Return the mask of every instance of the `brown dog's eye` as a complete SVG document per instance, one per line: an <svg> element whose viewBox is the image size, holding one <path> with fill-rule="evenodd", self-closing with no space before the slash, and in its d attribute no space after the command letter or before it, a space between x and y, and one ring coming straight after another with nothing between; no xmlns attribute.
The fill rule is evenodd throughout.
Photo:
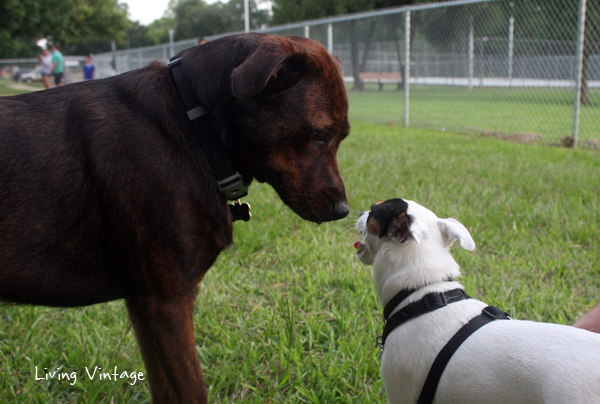
<svg viewBox="0 0 600 404"><path fill-rule="evenodd" d="M316 143L324 145L328 142L330 138L330 134L324 131L317 130L313 130L313 139Z"/></svg>

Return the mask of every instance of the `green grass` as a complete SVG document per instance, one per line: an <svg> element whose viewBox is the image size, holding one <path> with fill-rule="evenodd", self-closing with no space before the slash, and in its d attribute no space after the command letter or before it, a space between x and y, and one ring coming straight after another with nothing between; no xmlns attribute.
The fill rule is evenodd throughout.
<svg viewBox="0 0 600 404"><path fill-rule="evenodd" d="M506 310L516 318L571 324L600 298L600 279L598 275L600 226L600 159L596 152L529 145L354 121L351 136L341 145L339 160L352 210L348 219L318 226L301 220L283 205L269 185L253 185L247 201L253 205L253 221L235 224L235 244L222 254L201 284L194 318L197 349L213 403L386 403L374 338L382 331L381 311L372 283L370 268L357 262L352 244L359 239L353 227L358 214L378 200L394 197L410 198L434 210L440 217L455 217L469 228L478 246L473 254L454 247L454 255L463 268L463 283L470 294ZM88 381L84 367L145 371L121 301L78 309L8 306L0 309L0 402L17 403L127 403L150 402L146 383ZM78 372L78 383L34 380L35 367Z"/></svg>
<svg viewBox="0 0 600 404"><path fill-rule="evenodd" d="M25 90L17 89L10 88L11 85L20 84L24 83L18 83L13 80L7 79L0 79L0 96L16 95L19 94L30 92L29 90ZM34 87L40 89L40 90L44 88L42 83L36 83L32 84L25 84L30 87Z"/></svg>
<svg viewBox="0 0 600 404"><path fill-rule="evenodd" d="M572 89L529 89L475 88L471 90L462 87L410 85L410 126L462 133L496 135L507 137L520 133L520 140L535 140L544 143L555 143L572 134L574 93ZM356 119L392 123L398 125L404 125L404 92L393 91L394 86L388 85L383 92L373 91L375 87L369 87L370 91L361 92L349 91L352 116ZM582 146L600 148L600 90L592 89L590 93L591 105L582 107L580 118L580 140L597 139L589 143L583 142Z"/></svg>
<svg viewBox="0 0 600 404"><path fill-rule="evenodd" d="M572 135L574 89L526 88L474 88L470 90L464 87L420 85L411 85L410 92L409 122L411 127L506 138L523 142L536 142L546 144L562 144L564 139ZM395 91L396 86L388 84L384 87L384 91L377 91L377 85L369 84L364 92L349 91L351 117L356 120L404 125L404 92ZM600 149L600 89L590 89L590 105L582 106L580 116L579 143L582 148L591 148ZM25 91L11 89L5 86L15 82L7 80L0 80L0 95L12 95ZM42 84L38 83L33 86L43 89Z"/></svg>

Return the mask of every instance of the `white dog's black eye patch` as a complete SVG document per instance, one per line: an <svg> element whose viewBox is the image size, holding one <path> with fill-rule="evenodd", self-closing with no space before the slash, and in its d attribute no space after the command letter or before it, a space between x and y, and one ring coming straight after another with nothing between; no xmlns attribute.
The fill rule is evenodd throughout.
<svg viewBox="0 0 600 404"><path fill-rule="evenodd" d="M396 236L396 232L408 232L412 221L411 216L407 214L408 207L408 203L401 199L395 198L372 206L367 223L369 230L374 229L375 226L369 226L369 222L376 221L378 225L378 237L391 236Z"/></svg>

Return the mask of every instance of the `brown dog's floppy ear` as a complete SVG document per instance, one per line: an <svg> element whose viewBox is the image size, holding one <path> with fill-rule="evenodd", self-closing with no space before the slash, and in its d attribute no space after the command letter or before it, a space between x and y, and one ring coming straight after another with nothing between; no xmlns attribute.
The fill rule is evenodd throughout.
<svg viewBox="0 0 600 404"><path fill-rule="evenodd" d="M248 99L261 93L265 95L273 95L286 90L296 84L302 77L305 73L307 60L307 55L299 52L291 53L286 52L282 46L270 43L265 43L260 46L250 57L239 66L233 70L231 77L232 92L235 97L239 99Z"/></svg>

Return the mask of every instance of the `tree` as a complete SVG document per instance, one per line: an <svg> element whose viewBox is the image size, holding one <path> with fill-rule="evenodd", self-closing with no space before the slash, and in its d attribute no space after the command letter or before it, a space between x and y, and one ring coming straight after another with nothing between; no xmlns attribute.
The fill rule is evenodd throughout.
<svg viewBox="0 0 600 404"><path fill-rule="evenodd" d="M148 31L147 35L150 40L153 44L157 44L166 43L169 41L169 30L175 30L177 26L177 22L173 16L169 16L167 12L166 15L161 18L154 21L148 26Z"/></svg>
<svg viewBox="0 0 600 404"><path fill-rule="evenodd" d="M273 10L273 23L278 24L314 19L335 15L366 11L383 8L404 6L413 4L433 2L435 0L356 0L352 1L342 0L276 0ZM373 37L379 35L386 34L390 37L398 38L398 24L390 24L386 26L380 26L375 19L369 21L349 20L347 27L348 33L347 37L350 43L351 59L355 90L363 90L364 86L360 76L360 71L364 67ZM363 60L360 60L360 38L366 38L364 47Z"/></svg>
<svg viewBox="0 0 600 404"><path fill-rule="evenodd" d="M183 0L178 3L174 9L175 17L177 22L177 26L175 32L175 40L189 39L195 37L208 36L226 31L225 27L216 8L210 6L203 0Z"/></svg>
<svg viewBox="0 0 600 404"><path fill-rule="evenodd" d="M127 18L127 7L118 3L118 0L63 0L59 1L49 0L3 0L0 4L0 26L13 38L28 40L34 40L44 37L50 37L56 42L76 41L89 38L121 39L129 27L129 22Z"/></svg>
<svg viewBox="0 0 600 404"><path fill-rule="evenodd" d="M135 48L153 45L155 44L153 42L148 35L149 33L149 26L143 25L138 22L140 21L135 21L130 28L126 33L125 38L126 48Z"/></svg>
<svg viewBox="0 0 600 404"><path fill-rule="evenodd" d="M5 58L28 58L37 56L39 54L40 48L35 45L32 41L25 41L11 38L8 32L4 31L0 31L0 59Z"/></svg>
<svg viewBox="0 0 600 404"><path fill-rule="evenodd" d="M245 25L244 4L244 0L230 0L226 3L218 2L213 6L220 10L220 14L223 22L226 28L226 32L235 32L244 30ZM267 25L270 21L270 17L267 10L259 10L254 0L249 1L250 19L250 28L253 29L260 28Z"/></svg>
<svg viewBox="0 0 600 404"><path fill-rule="evenodd" d="M227 3L219 2L212 4L208 4L203 0L172 0L170 6L177 22L177 26L175 30L175 39L187 39L196 37L209 36L229 32L242 31L244 28L244 7L243 0L231 0ZM269 14L264 10L258 10L255 1L251 0L249 3L250 11L250 28L258 28L269 22Z"/></svg>
<svg viewBox="0 0 600 404"><path fill-rule="evenodd" d="M53 42L64 44L71 42L75 43L93 39L118 40L122 39L130 24L127 18L127 7L118 3L118 0L1 0L0 5L0 39L3 43L0 47L0 57L30 56L33 51L40 51L34 45L35 41L41 38L50 38ZM28 54L23 54L24 48Z"/></svg>

